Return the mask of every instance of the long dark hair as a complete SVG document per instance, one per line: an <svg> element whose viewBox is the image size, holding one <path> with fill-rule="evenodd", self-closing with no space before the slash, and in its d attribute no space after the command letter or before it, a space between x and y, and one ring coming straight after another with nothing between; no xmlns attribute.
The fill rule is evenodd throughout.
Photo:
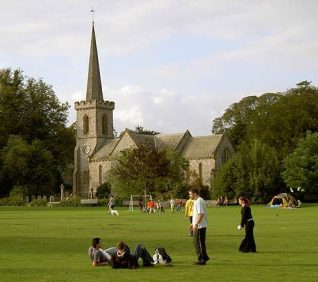
<svg viewBox="0 0 318 282"><path fill-rule="evenodd" d="M249 207L250 205L250 201L247 197L243 196L242 196L238 199L244 203L244 205Z"/></svg>

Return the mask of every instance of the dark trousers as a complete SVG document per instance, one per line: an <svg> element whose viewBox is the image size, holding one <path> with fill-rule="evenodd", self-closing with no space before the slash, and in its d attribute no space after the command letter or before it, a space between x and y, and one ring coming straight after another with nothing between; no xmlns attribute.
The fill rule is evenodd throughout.
<svg viewBox="0 0 318 282"><path fill-rule="evenodd" d="M206 238L206 228L195 229L197 230L194 232L193 233L193 239L194 247L196 251L198 257L198 261L203 262L205 262L210 259L209 258L206 251L206 246L205 242Z"/></svg>
<svg viewBox="0 0 318 282"><path fill-rule="evenodd" d="M118 257L115 253L112 257L112 267L115 268L135 268L139 267L138 260L140 258L141 258L143 262L143 266L153 266L152 262L154 262L152 257L146 249L142 244L138 244L133 252L129 254L129 252L124 255L124 257Z"/></svg>
<svg viewBox="0 0 318 282"><path fill-rule="evenodd" d="M255 225L253 220L252 220L245 225L245 237L242 241L239 248L239 251L244 252L256 252L256 246L253 233L254 225Z"/></svg>
<svg viewBox="0 0 318 282"><path fill-rule="evenodd" d="M137 262L138 264L138 259L141 258L143 262L143 266L152 266L152 262L154 262L153 258L152 257L147 250L142 244L138 244L135 249L135 251L131 254L135 259Z"/></svg>

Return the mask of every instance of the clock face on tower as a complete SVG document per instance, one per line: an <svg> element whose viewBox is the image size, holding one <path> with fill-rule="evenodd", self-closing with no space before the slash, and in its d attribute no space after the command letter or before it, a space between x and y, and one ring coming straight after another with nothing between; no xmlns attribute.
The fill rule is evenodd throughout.
<svg viewBox="0 0 318 282"><path fill-rule="evenodd" d="M91 150L90 146L88 145L83 145L83 149L84 153L89 154Z"/></svg>

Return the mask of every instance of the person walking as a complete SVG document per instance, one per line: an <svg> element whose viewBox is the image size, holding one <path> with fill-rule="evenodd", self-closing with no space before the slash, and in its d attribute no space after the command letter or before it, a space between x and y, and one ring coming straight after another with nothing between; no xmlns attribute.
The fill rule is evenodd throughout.
<svg viewBox="0 0 318 282"><path fill-rule="evenodd" d="M254 238L253 230L255 225L254 220L252 216L250 205L250 201L245 197L240 197L239 200L239 204L242 206L241 211L241 222L239 226L238 224L238 229L240 230L245 227L245 237L242 241L239 247L239 251L244 253L251 252L256 252L256 246Z"/></svg>
<svg viewBox="0 0 318 282"><path fill-rule="evenodd" d="M197 265L205 265L209 258L207 254L206 247L206 230L208 225L207 222L207 210L205 201L199 196L199 192L197 188L192 188L189 192L189 197L194 200L193 211L192 223L190 226L193 232L193 240L194 246L198 259L195 263Z"/></svg>
<svg viewBox="0 0 318 282"><path fill-rule="evenodd" d="M174 213L175 209L175 201L173 197L170 199L170 204L171 212Z"/></svg>

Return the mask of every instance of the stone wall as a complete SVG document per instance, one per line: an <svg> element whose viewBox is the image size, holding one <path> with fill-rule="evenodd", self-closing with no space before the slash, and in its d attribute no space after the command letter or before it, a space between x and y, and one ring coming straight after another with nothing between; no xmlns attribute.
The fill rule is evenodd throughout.
<svg viewBox="0 0 318 282"><path fill-rule="evenodd" d="M202 165L202 184L211 187L211 175L212 169L216 168L215 167L215 163L214 159L210 158L212 159L195 159L189 160L190 167L189 165L190 170L195 171L198 175L199 177L199 168L200 162Z"/></svg>

